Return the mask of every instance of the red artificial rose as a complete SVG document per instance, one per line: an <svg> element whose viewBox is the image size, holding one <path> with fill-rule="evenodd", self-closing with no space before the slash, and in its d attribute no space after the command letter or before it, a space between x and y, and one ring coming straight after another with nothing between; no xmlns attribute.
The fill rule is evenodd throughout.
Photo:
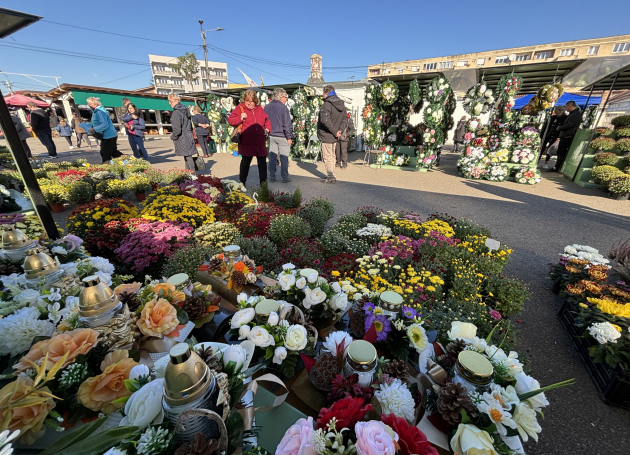
<svg viewBox="0 0 630 455"><path fill-rule="evenodd" d="M355 424L364 418L367 413L373 409L370 404L363 406L365 403L364 399L360 398L347 397L336 402L329 408L324 408L320 410L317 422L316 429L325 428L329 421L334 417L338 420L336 427L339 432L343 428L354 429Z"/></svg>
<svg viewBox="0 0 630 455"><path fill-rule="evenodd" d="M392 428L392 430L398 434L398 443L400 447L400 452L404 455L438 455L438 451L429 443L425 434L420 429L415 426L410 426L406 420L401 417L396 417L394 413L387 415L381 415L381 421L385 424Z"/></svg>

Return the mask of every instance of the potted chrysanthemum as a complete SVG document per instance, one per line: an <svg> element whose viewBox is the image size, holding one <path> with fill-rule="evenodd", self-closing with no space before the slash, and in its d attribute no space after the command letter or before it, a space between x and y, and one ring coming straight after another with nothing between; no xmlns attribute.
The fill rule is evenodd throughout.
<svg viewBox="0 0 630 455"><path fill-rule="evenodd" d="M608 186L609 191L612 199L619 200L628 200L630 196L630 175L622 174L617 176L610 179Z"/></svg>

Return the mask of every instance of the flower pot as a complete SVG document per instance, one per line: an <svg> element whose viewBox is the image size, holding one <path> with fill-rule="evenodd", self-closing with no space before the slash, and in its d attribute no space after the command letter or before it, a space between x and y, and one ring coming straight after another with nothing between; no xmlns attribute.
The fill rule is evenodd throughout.
<svg viewBox="0 0 630 455"><path fill-rule="evenodd" d="M135 193L135 196L138 202L144 201L146 198L146 194L145 192L141 192L139 193Z"/></svg>
<svg viewBox="0 0 630 455"><path fill-rule="evenodd" d="M553 282L551 290L554 295L559 295L561 288L560 283Z"/></svg>
<svg viewBox="0 0 630 455"><path fill-rule="evenodd" d="M53 203L49 204L53 212L58 213L60 213L64 211L65 209L64 204L51 204Z"/></svg>
<svg viewBox="0 0 630 455"><path fill-rule="evenodd" d="M630 193L626 192L627 193L612 193L611 191L610 196L613 200L624 201L629 199L630 195Z"/></svg>

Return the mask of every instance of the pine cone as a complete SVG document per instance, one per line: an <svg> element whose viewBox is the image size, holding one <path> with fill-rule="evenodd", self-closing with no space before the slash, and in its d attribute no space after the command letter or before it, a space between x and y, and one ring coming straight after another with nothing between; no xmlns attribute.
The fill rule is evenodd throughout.
<svg viewBox="0 0 630 455"><path fill-rule="evenodd" d="M399 379L404 382L408 378L409 374L409 370L407 365L404 361L396 360L395 359L388 362L383 368L383 373L387 374L391 377Z"/></svg>
<svg viewBox="0 0 630 455"><path fill-rule="evenodd" d="M233 288L236 289L242 289L247 283L246 277L243 273L238 271L234 271L231 278L233 283Z"/></svg>
<svg viewBox="0 0 630 455"><path fill-rule="evenodd" d="M455 358L457 358L459 354L460 353L465 349L467 345L466 342L460 339L457 339L447 344L446 349L446 351L450 354Z"/></svg>
<svg viewBox="0 0 630 455"><path fill-rule="evenodd" d="M193 296L187 296L183 304L183 308L186 312L191 320L201 319L206 313L206 307L205 302L201 298Z"/></svg>
<svg viewBox="0 0 630 455"><path fill-rule="evenodd" d="M19 274L20 270L17 265L6 263L4 264L0 264L0 275L5 276L15 273Z"/></svg>
<svg viewBox="0 0 630 455"><path fill-rule="evenodd" d="M213 257L209 260L208 265L209 271L213 271L221 269L220 268L223 264L223 260L217 257Z"/></svg>
<svg viewBox="0 0 630 455"><path fill-rule="evenodd" d="M205 435L201 433L196 433L194 439L191 443L182 445L175 451L175 455L214 455L218 453L219 445L217 441L212 439L207 441Z"/></svg>
<svg viewBox="0 0 630 455"><path fill-rule="evenodd" d="M122 292L119 296L119 300L123 303L123 307L126 303L130 311L134 312L138 309L142 302L137 298L137 294L133 293L126 292Z"/></svg>
<svg viewBox="0 0 630 455"><path fill-rule="evenodd" d="M461 419L461 410L463 409L470 413L473 411L472 399L467 394L467 390L459 384L453 383L448 383L443 386L436 402L438 411L441 417L450 425L457 425Z"/></svg>
<svg viewBox="0 0 630 455"><path fill-rule="evenodd" d="M319 390L330 391L332 387L331 381L339 372L339 367L336 356L335 356L328 352L326 352L318 357L315 364L314 364L309 373L309 377L313 385Z"/></svg>
<svg viewBox="0 0 630 455"><path fill-rule="evenodd" d="M349 323L350 329L354 337L358 339L365 337L365 323L366 315L363 310L357 310L359 311L354 311L350 319Z"/></svg>

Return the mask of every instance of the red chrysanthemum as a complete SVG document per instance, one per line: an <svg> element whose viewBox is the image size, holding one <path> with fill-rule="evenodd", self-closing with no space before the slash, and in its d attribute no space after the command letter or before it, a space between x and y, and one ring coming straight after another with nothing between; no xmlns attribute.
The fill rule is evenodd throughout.
<svg viewBox="0 0 630 455"><path fill-rule="evenodd" d="M438 455L438 451L429 443L425 434L418 427L409 425L405 418L397 417L393 414L381 415L381 421L385 424L392 428L393 431L397 433L399 438L398 443L400 447L400 452L404 455Z"/></svg>
<svg viewBox="0 0 630 455"><path fill-rule="evenodd" d="M343 428L347 428L354 429L355 424L364 418L367 413L372 410L372 406L368 404L364 406L365 402L362 398L356 398L348 397L336 402L329 408L324 408L320 410L319 417L317 421L316 429L325 428L329 421L334 417L338 420L336 427L338 431Z"/></svg>

